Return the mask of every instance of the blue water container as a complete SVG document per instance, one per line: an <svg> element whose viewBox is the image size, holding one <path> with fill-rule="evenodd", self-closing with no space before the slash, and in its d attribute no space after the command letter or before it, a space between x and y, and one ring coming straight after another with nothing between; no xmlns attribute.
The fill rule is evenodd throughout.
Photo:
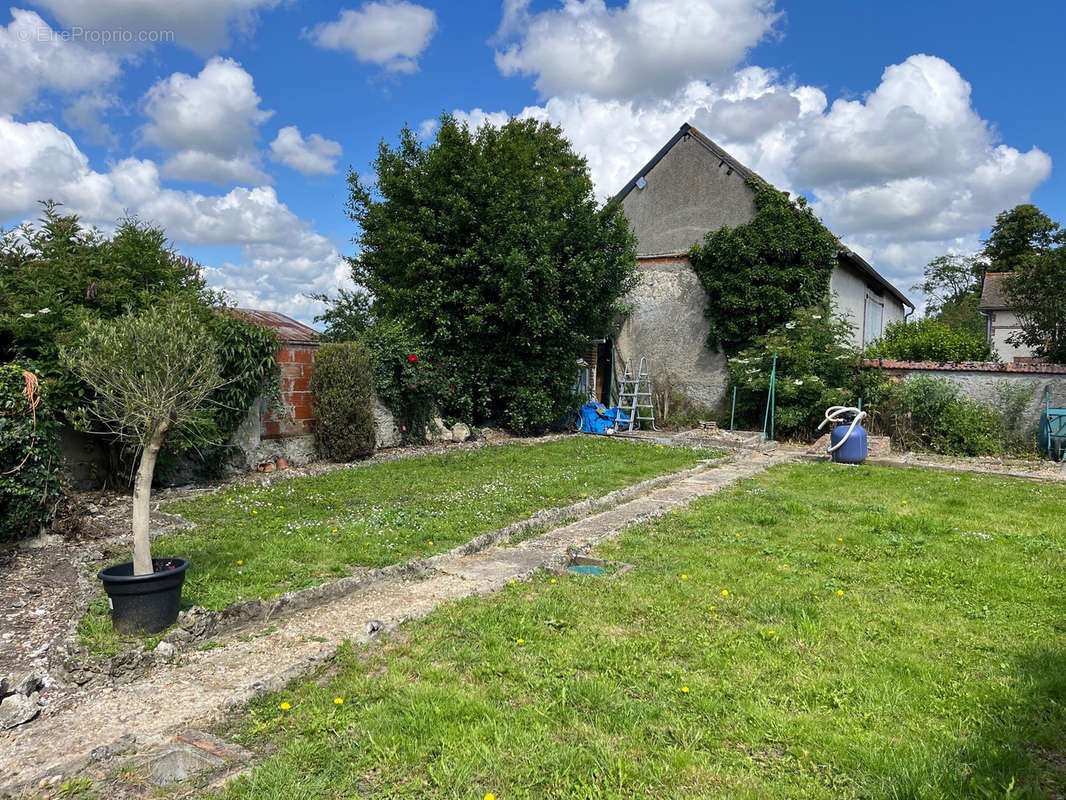
<svg viewBox="0 0 1066 800"><path fill-rule="evenodd" d="M854 427L844 444L832 452L832 460L839 463L860 464L866 459L868 451L868 439L866 430L860 424ZM839 424L830 432L830 445L834 446L847 435L850 425L850 421L845 424Z"/></svg>

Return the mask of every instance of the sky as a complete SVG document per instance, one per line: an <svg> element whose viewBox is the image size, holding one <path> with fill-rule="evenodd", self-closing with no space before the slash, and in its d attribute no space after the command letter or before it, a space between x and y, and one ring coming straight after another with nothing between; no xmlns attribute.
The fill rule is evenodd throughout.
<svg viewBox="0 0 1066 800"><path fill-rule="evenodd" d="M395 0L342 4L294 0L26 0L0 16L0 224L7 228L38 217L40 200L53 199L106 232L127 214L162 225L178 249L204 264L209 281L241 306L281 311L309 323L321 307L306 295L350 286L347 263L357 231L344 212L349 168L367 177L380 140L393 143L405 123L430 140L442 111L474 124L500 124L512 115L551 120L586 158L600 199L615 193L687 121L779 188L805 195L831 230L910 296L927 262L942 253L974 253L999 212L1028 201L1066 223L1066 180L1054 166L1066 162L1066 108L1061 91L1066 3L960 0L876 2L865 0L478 0L459 3Z"/></svg>

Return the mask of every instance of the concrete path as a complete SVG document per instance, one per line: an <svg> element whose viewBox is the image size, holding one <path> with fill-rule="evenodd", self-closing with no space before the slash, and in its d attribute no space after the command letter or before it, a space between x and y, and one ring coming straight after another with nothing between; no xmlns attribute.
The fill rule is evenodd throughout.
<svg viewBox="0 0 1066 800"><path fill-rule="evenodd" d="M435 573L421 580L384 584L276 622L274 626L256 635L224 638L224 647L187 653L177 665L161 664L145 678L129 685L89 690L75 694L31 723L0 733L0 797L61 774L64 779L86 767L92 750L130 733L136 737L138 751L169 741L191 726L207 724L217 712L262 692L279 688L330 657L344 640L366 641L368 620L381 620L386 628L427 615L442 602L495 591L512 580L527 577L542 568L562 567L573 553L586 551L629 526L661 515L757 474L775 464L797 458L799 450L781 449L768 453L744 453L731 462L673 482L612 509L547 532L513 546L500 546L440 563Z"/></svg>

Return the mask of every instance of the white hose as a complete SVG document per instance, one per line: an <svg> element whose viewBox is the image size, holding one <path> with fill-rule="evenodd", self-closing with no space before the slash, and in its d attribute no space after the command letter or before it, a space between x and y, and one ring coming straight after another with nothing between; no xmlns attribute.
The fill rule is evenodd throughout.
<svg viewBox="0 0 1066 800"><path fill-rule="evenodd" d="M827 449L827 453L832 453L841 447L848 439L859 422L867 416L865 412L856 407L838 406L834 406L827 409L825 413L825 419L818 427L818 431L831 422L837 422L844 416L849 413L855 415L847 431L841 440Z"/></svg>

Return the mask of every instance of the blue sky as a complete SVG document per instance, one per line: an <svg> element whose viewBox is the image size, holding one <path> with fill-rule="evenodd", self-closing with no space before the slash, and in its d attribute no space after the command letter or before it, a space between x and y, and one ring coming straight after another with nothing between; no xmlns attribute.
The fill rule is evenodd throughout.
<svg viewBox="0 0 1066 800"><path fill-rule="evenodd" d="M428 133L442 110L476 123L504 121L510 113L553 120L586 156L601 198L615 192L685 122L690 122L779 187L805 193L834 232L908 292L930 258L948 251L973 252L999 211L1030 200L1060 221L1066 221L1066 186L1054 167L1066 160L1061 82L1066 4L985 2L698 0L555 0L442 3L425 0L374 0L346 5L290 0L95 0L39 0L12 6L0 22L0 216L6 227L37 215L36 200L52 197L103 228L127 211L162 224L182 250L204 262L211 280L242 305L281 310L310 322L317 308L304 293L330 291L345 281L354 228L343 212L348 166L365 172L381 138L392 141L403 122Z"/></svg>

